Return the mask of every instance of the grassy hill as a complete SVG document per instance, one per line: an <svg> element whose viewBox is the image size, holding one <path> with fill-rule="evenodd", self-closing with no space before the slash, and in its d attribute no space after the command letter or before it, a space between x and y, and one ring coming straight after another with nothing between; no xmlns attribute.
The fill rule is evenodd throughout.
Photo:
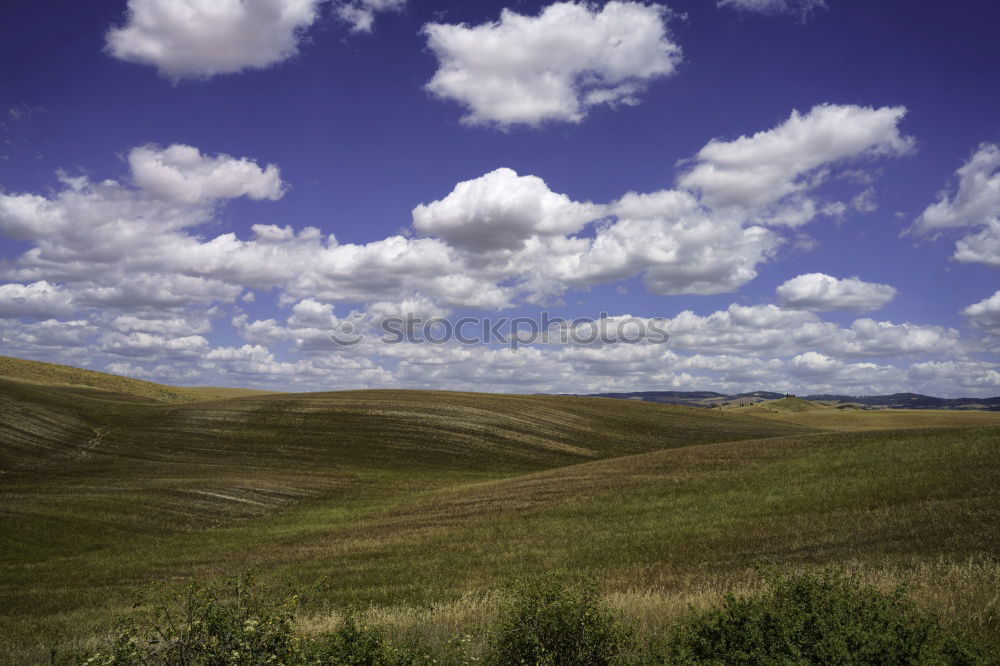
<svg viewBox="0 0 1000 666"><path fill-rule="evenodd" d="M845 404L826 404L794 397L789 397L742 407L729 407L728 411L744 415L751 415L791 424L837 431L858 431L927 428L1000 425L1000 412L948 409L861 409Z"/></svg>
<svg viewBox="0 0 1000 666"><path fill-rule="evenodd" d="M862 410L828 408L799 412L791 412L757 413L758 416L786 423L831 430L860 432L875 430L956 427L1000 425L1000 412L989 411L933 410L926 409L910 410L899 409L873 410Z"/></svg>
<svg viewBox="0 0 1000 666"><path fill-rule="evenodd" d="M0 616L0 663L44 659L53 645L85 642L131 607L133 590L147 584L217 578L254 566L272 588L329 578L324 604L301 620L306 630L324 627L346 603L360 604L374 620L401 631L473 625L494 608L487 590L512 576L561 568L594 574L614 602L645 624L665 622L689 604L716 598L731 586L753 586L760 562L786 567L849 566L880 583L906 581L916 586L921 604L945 606L947 617L1000 644L996 553L1000 552L1000 428L967 420L949 428L838 433L736 410L709 410L643 402L590 398L399 391L256 395L209 400L168 400L98 376L86 387L56 366L45 384L38 377L0 378ZM786 411L782 419L821 413L845 417L844 410ZM955 418L985 416L951 411Z"/></svg>
<svg viewBox="0 0 1000 666"><path fill-rule="evenodd" d="M690 444L792 434L808 428L735 414L708 414L695 408L583 398L404 391L372 391L302 394L279 394L168 405L130 394L84 388L30 384L0 378L0 414L4 414L0 435L8 444L0 453L0 470L40 469L76 470L85 458L89 468L113 468L121 462L134 466L240 464L246 469L258 464L269 467L300 466L315 470L315 465L525 471ZM101 431L101 446L93 446L83 434Z"/></svg>
<svg viewBox="0 0 1000 666"><path fill-rule="evenodd" d="M166 402L188 402L258 394L267 392L248 389L216 388L212 387L188 388L176 387L89 370L62 365L28 360L5 356L0 356L0 377L40 384L84 387Z"/></svg>
<svg viewBox="0 0 1000 666"><path fill-rule="evenodd" d="M763 415L797 413L832 409L832 407L815 402L795 397L785 397L780 399L766 401L747 406L727 406L726 409L737 410L741 413Z"/></svg>

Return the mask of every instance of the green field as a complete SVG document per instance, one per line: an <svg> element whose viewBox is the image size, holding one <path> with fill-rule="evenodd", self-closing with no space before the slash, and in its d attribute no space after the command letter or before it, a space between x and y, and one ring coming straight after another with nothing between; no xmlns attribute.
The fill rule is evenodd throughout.
<svg viewBox="0 0 1000 666"><path fill-rule="evenodd" d="M786 423L837 431L860 431L980 426L1000 425L1000 412L947 409L860 409L851 407L827 405L795 398L786 398L745 407L726 408L728 412L771 419Z"/></svg>
<svg viewBox="0 0 1000 666"><path fill-rule="evenodd" d="M495 612L497 588L513 577L560 569L589 574L599 581L609 604L653 630L664 627L687 608L715 601L728 589L752 589L759 584L761 564L794 569L834 566L855 572L879 587L907 583L918 604L1000 648L1000 420L988 414L956 412L919 419L844 410L766 414L592 398L393 391L223 396L50 366L40 368L7 359L0 377L0 663L45 660L52 646L91 645L116 617L130 612L134 591L150 584L217 579L252 568L274 590L327 578L330 585L299 620L305 633L331 628L347 605L361 606L372 620L400 635L420 631L430 642L481 624Z"/></svg>

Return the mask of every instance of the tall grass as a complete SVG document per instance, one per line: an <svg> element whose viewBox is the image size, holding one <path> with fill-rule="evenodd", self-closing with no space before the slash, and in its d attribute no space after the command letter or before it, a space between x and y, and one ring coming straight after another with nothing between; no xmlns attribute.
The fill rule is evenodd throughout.
<svg viewBox="0 0 1000 666"><path fill-rule="evenodd" d="M338 617L336 624L307 631L293 620L303 600L300 595L270 598L248 578L235 578L224 587L191 586L142 615L122 618L99 647L74 653L52 652L52 663L83 666L284 664L290 666L330 664L383 666L411 664L462 664L579 666L720 664L927 664L963 666L989 663L985 650L966 633L942 624L932 614L922 611L906 596L904 587L885 592L855 577L826 570L778 576L772 573L752 590L728 591L721 599L701 607L689 606L681 617L664 620L658 629L637 622L627 606L609 604L593 582L558 573L517 581L502 592L480 598L491 610L472 624L447 625L440 612L423 628L390 626L352 611Z"/></svg>

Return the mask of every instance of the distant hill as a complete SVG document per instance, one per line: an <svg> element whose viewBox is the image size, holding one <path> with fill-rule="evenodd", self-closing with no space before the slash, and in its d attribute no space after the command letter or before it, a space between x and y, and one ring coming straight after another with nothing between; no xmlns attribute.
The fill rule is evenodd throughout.
<svg viewBox="0 0 1000 666"><path fill-rule="evenodd" d="M41 384L95 388L96 389L164 402L180 403L263 394L268 392L245 389L213 388L187 388L171 386L68 366L4 356L0 356L0 377Z"/></svg>
<svg viewBox="0 0 1000 666"><path fill-rule="evenodd" d="M816 401L832 401L845 403L849 402L870 406L878 406L901 409L984 409L994 411L1000 411L1000 396L989 398L961 398L949 399L913 393L898 393L889 395L877 396L852 396L823 394L806 396L806 399Z"/></svg>
<svg viewBox="0 0 1000 666"><path fill-rule="evenodd" d="M694 391L690 392L678 391L647 391L645 392L631 392L587 394L591 397L640 400L698 407L714 407L724 403L742 400L773 400L783 398L787 394L763 391L728 395L716 392L706 391Z"/></svg>
<svg viewBox="0 0 1000 666"><path fill-rule="evenodd" d="M839 431L867 431L910 428L938 428L967 426L1000 425L1000 410L958 408L954 409L916 409L872 407L853 402L815 401L790 396L785 398L748 403L744 400L727 403L709 411L767 418L786 423Z"/></svg>
<svg viewBox="0 0 1000 666"><path fill-rule="evenodd" d="M874 396L853 396L837 394L816 394L798 397L811 402L851 404L875 408L904 409L954 409L1000 411L1000 396L989 398L961 398L949 399L913 393L899 393L890 395ZM762 391L734 394L723 394L714 392L645 391L641 392L606 393L589 394L596 397L639 400L699 407L716 407L726 405L739 405L785 398L787 394L767 391Z"/></svg>
<svg viewBox="0 0 1000 666"><path fill-rule="evenodd" d="M778 399L760 402L748 407L742 408L743 412L750 413L757 411L779 412L786 413L795 413L819 410L827 410L834 409L834 407L804 399L795 397L786 397Z"/></svg>

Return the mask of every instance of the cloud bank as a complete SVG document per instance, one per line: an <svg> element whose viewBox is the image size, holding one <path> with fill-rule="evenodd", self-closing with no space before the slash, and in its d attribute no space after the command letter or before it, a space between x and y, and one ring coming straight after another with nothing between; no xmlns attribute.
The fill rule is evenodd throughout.
<svg viewBox="0 0 1000 666"><path fill-rule="evenodd" d="M788 232L823 217L816 212L790 225L782 210L826 207L824 183L842 169L907 153L912 142L899 131L903 109L821 105L748 137L713 140L681 165L675 186L649 192L627 192L608 202L579 201L552 189L542 177L503 168L442 188L440 195L414 207L411 227L402 233L348 244L317 228L260 223L241 235L220 227L227 202L246 197L266 216L270 205L292 192L277 166L246 157L205 153L189 145L140 145L127 154L128 173L115 180L61 175L57 187L41 192L0 192L0 233L27 243L27 249L0 266L0 341L9 353L94 365L131 376L194 384L233 384L309 389L385 386L576 392L654 388L741 390L754 386L867 393L924 388L942 394L990 392L1000 383L996 364L975 359L976 344L952 328L864 317L840 325L816 314L827 309L873 312L895 296L892 286L818 274L796 275L777 288L777 304L732 304L712 312L663 312L671 344L547 345L512 351L489 346L384 345L373 339L347 349L331 344L330 332L350 321L365 327L406 312L448 317L458 309L490 312L556 303L582 290L639 279L652 294L724 294L746 285L791 239ZM996 296L967 307L963 314L974 329L991 335L996 329ZM266 301L278 304L267 317L252 316Z"/></svg>

